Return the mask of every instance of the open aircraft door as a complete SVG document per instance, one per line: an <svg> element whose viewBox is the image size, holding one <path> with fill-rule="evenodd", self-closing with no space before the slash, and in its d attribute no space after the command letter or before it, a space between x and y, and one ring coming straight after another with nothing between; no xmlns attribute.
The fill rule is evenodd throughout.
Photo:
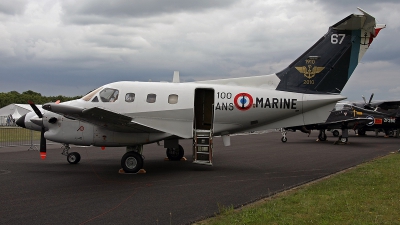
<svg viewBox="0 0 400 225"><path fill-rule="evenodd" d="M193 163L201 164L206 165L212 165L213 147L213 133L214 111L214 90L206 88L199 88L195 90L194 107L193 137Z"/></svg>

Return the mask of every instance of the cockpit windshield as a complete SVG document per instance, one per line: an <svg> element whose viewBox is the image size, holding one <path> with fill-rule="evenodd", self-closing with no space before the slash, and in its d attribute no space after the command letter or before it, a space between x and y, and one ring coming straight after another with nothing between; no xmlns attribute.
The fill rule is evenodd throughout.
<svg viewBox="0 0 400 225"><path fill-rule="evenodd" d="M88 94L81 98L81 99L86 101L90 101L90 99L92 99L94 95L96 95L99 91L103 89L103 87L100 87L96 89L88 93Z"/></svg>
<svg viewBox="0 0 400 225"><path fill-rule="evenodd" d="M106 88L102 90L99 95L102 102L114 102L118 100L119 92L118 90L110 88Z"/></svg>
<svg viewBox="0 0 400 225"><path fill-rule="evenodd" d="M89 100L93 99L92 102L98 102L100 98L101 102L114 102L118 100L119 92L119 90L111 88L107 88L101 87L92 91L80 99L87 101L91 101ZM97 95L98 93L98 97Z"/></svg>
<svg viewBox="0 0 400 225"><path fill-rule="evenodd" d="M347 110L351 108L351 106L347 103L337 103L335 106L334 110L337 111L343 110Z"/></svg>

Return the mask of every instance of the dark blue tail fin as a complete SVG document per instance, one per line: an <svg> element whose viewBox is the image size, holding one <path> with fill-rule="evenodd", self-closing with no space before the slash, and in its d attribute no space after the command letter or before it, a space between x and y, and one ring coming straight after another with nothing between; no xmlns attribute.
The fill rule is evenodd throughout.
<svg viewBox="0 0 400 225"><path fill-rule="evenodd" d="M376 25L375 18L360 9L363 15L350 15L329 28L328 32L309 49L285 69L277 74L281 81L277 87L277 90L305 93L340 93L368 48L381 29L386 25Z"/></svg>

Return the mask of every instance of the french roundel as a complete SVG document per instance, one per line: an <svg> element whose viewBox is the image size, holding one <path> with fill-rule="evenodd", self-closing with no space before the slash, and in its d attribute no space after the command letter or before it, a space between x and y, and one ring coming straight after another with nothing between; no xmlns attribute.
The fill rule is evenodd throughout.
<svg viewBox="0 0 400 225"><path fill-rule="evenodd" d="M375 121L374 120L375 120L373 116L369 115L365 117L373 120L371 120L372 121L366 124L368 126L373 126Z"/></svg>
<svg viewBox="0 0 400 225"><path fill-rule="evenodd" d="M240 93L236 95L234 99L234 105L235 105L237 109L244 111L250 109L252 107L253 103L253 99L251 95L247 93Z"/></svg>

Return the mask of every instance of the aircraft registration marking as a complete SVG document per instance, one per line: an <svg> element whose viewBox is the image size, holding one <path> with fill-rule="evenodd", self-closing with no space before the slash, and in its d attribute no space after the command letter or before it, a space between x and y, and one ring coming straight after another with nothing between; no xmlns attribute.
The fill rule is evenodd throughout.
<svg viewBox="0 0 400 225"><path fill-rule="evenodd" d="M396 119L394 118L384 118L384 121L382 122L387 123L396 123Z"/></svg>

